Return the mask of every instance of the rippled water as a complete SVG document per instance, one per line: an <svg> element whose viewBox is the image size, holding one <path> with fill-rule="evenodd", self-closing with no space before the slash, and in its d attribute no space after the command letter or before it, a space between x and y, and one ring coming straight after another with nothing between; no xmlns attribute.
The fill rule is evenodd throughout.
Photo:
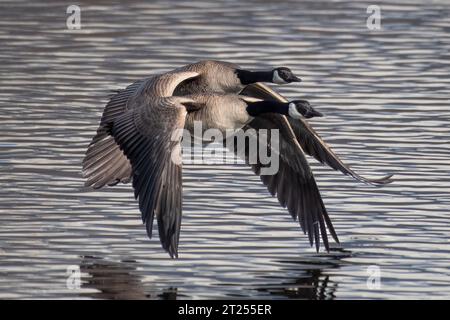
<svg viewBox="0 0 450 320"><path fill-rule="evenodd" d="M371 2L273 1L229 1L202 1L108 4L102 1L81 1L81 30L69 31L65 26L67 2L49 1L47 5L22 1L0 2L0 23L0 298L253 298L450 298L450 146L449 104L450 82L450 5L447 1L421 2L381 2L382 31L366 29L366 9ZM362 173L395 172L396 182L383 188L368 187L311 161L325 202L343 245L329 253L316 254L299 228L244 165L186 165L184 169L184 208L179 260L170 260L156 239L148 240L129 184L98 191L84 189L80 171L82 157L95 130L109 90L120 88L144 76L205 58L228 60L253 69L281 65L289 66L304 79L300 85L279 88L287 97L307 98L327 116L311 122L347 163ZM81 289L69 290L66 285L67 266L80 266L82 278ZM380 267L381 289L367 287L368 266Z"/></svg>

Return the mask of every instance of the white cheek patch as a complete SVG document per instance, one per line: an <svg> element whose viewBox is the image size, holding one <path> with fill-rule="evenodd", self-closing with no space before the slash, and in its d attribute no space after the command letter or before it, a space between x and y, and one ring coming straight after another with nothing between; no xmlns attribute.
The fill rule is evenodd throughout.
<svg viewBox="0 0 450 320"><path fill-rule="evenodd" d="M295 104L290 102L288 112L290 117L296 119L301 119L303 117L301 113L299 113L297 109Z"/></svg>
<svg viewBox="0 0 450 320"><path fill-rule="evenodd" d="M273 73L273 77L272 82L276 84L285 84L287 83L284 79L283 80L280 76L277 70L276 69Z"/></svg>

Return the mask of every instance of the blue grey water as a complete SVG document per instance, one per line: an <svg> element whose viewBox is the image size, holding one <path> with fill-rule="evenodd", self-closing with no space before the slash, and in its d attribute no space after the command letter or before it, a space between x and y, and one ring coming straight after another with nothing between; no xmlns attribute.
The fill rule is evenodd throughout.
<svg viewBox="0 0 450 320"><path fill-rule="evenodd" d="M108 3L103 1L81 1L81 30L67 30L66 23L68 1L0 1L0 298L103 298L197 299L204 298L383 299L450 298L450 107L450 3L446 1L332 1L201 1ZM374 176L384 173L395 173L395 183L381 188L366 186L310 160L324 200L342 242L330 252L315 253L297 224L244 165L185 165L184 170L184 207L179 260L171 260L161 248L157 238L148 240L129 184L95 191L84 188L80 171L83 155L95 129L110 90L121 88L137 79L202 59L218 59L236 62L251 69L282 65L291 67L304 81L300 84L276 88L289 98L306 98L327 116L310 121L320 134L348 164L361 173ZM381 5L381 30L369 30L366 25L368 5ZM67 271L72 265L81 269L81 287L67 285ZM370 266L379 267L380 287L368 281Z"/></svg>

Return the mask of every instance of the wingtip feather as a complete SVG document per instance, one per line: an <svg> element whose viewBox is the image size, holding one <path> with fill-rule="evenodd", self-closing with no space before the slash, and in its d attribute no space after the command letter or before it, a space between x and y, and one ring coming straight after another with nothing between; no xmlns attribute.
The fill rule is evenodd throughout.
<svg viewBox="0 0 450 320"><path fill-rule="evenodd" d="M366 179L362 182L365 182L371 185L376 186L381 186L392 183L395 180L391 179L394 175L393 174L389 174L385 176L377 179Z"/></svg>

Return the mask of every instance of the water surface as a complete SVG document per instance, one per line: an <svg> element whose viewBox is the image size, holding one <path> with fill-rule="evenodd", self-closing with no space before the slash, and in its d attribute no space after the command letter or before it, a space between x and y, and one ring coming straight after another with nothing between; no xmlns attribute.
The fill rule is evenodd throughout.
<svg viewBox="0 0 450 320"><path fill-rule="evenodd" d="M46 5L24 1L1 1L0 18L0 298L149 298L153 299L244 298L299 298L314 299L377 298L450 298L450 154L449 97L450 89L450 5L446 0L425 4L420 1L382 2L382 30L366 29L366 7L374 2L338 1L228 1L133 2L110 4L103 1L80 1L82 29L70 31L65 27L67 2L50 0ZM179 260L171 260L156 239L148 240L129 184L95 191L84 188L80 171L82 158L95 129L110 90L121 88L137 79L202 59L230 60L252 69L287 65L303 78L303 83L278 89L289 98L306 98L327 116L311 122L316 129L346 162L362 174L395 173L396 182L383 188L371 188L311 161L325 203L342 242L329 253L315 253L298 226L244 165L185 165L184 170L184 208ZM67 266L80 266L82 278L81 289L71 290L66 287ZM368 266L380 267L381 289L367 287Z"/></svg>

